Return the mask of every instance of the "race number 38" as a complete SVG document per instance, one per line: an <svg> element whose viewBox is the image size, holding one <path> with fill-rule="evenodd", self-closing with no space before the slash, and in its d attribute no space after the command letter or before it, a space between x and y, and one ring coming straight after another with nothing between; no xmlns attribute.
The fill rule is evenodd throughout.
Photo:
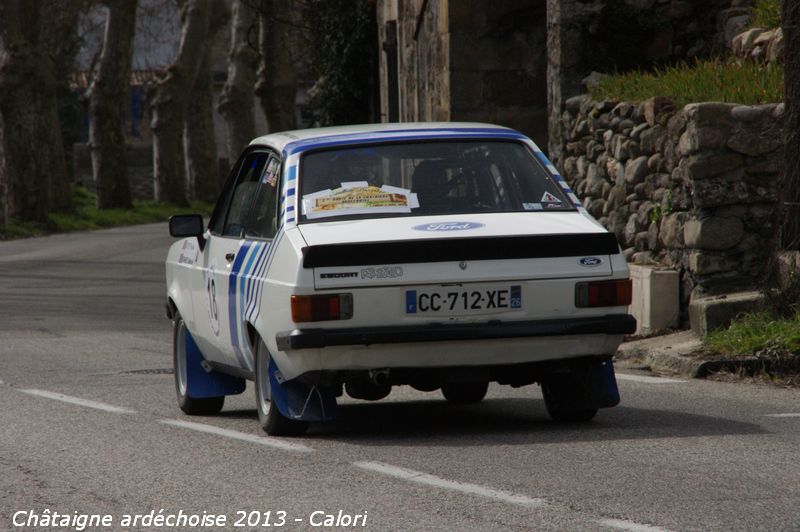
<svg viewBox="0 0 800 532"><path fill-rule="evenodd" d="M219 335L219 317L217 300L216 295L216 260L213 260L206 271L204 280L208 314L211 327L212 330L215 335Z"/></svg>

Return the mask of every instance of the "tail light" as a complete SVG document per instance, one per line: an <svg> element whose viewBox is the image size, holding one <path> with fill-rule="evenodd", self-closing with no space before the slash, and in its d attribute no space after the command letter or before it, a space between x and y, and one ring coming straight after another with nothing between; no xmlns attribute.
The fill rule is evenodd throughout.
<svg viewBox="0 0 800 532"><path fill-rule="evenodd" d="M630 305L632 298L632 283L630 279L621 279L619 280L589 282L577 283L575 291L575 305L579 308L602 307Z"/></svg>
<svg viewBox="0 0 800 532"><path fill-rule="evenodd" d="M352 294L327 294L323 295L291 295L291 306L292 320L296 323L337 320L343 320L352 318L353 308Z"/></svg>

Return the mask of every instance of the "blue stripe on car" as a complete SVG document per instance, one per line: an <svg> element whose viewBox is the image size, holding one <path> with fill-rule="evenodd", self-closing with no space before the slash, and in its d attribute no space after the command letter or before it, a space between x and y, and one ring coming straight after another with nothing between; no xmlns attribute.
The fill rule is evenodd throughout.
<svg viewBox="0 0 800 532"><path fill-rule="evenodd" d="M373 132L338 135L333 135L326 137L300 140L286 144L283 152L290 155L307 150L328 147L361 144L368 142L388 142L402 140L421 140L427 138L433 138L456 139L460 136L466 137L501 138L527 140L527 137L516 131L494 128L459 128L455 129L425 129L388 131L377 134Z"/></svg>
<svg viewBox="0 0 800 532"><path fill-rule="evenodd" d="M257 293L261 279L264 273L268 258L272 248L271 242L264 244L264 249L255 266L252 275L249 276L248 285L248 291L246 299L246 307L244 315L245 320L250 321L255 310L255 306L257 298Z"/></svg>
<svg viewBox="0 0 800 532"><path fill-rule="evenodd" d="M277 249L285 233L281 230L276 236L272 243L269 254L265 262L262 273L258 277L258 286L255 293L255 315L251 317L251 321L254 321L258 319L262 305L263 289L263 285L269 270L276 254L274 251Z"/></svg>
<svg viewBox="0 0 800 532"><path fill-rule="evenodd" d="M250 242L245 241L238 250L229 278L228 305L229 322L231 341L237 360L242 367L247 367L246 362L240 348L239 329L239 321L237 318L237 284L238 276L251 245Z"/></svg>

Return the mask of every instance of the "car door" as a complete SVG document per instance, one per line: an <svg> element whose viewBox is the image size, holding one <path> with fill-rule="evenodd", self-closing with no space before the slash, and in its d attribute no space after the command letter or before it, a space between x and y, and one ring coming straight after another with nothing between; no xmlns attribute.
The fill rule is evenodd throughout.
<svg viewBox="0 0 800 532"><path fill-rule="evenodd" d="M204 318L207 326L198 326L198 342L206 358L219 363L249 371L253 370L252 357L243 328L239 290L239 279L253 267L256 257L252 239L245 238L246 228L253 216L260 181L272 155L265 151L250 151L238 162L238 175L224 193L210 223L206 245L202 253L201 266L203 277L202 293L194 297L196 321L201 324Z"/></svg>

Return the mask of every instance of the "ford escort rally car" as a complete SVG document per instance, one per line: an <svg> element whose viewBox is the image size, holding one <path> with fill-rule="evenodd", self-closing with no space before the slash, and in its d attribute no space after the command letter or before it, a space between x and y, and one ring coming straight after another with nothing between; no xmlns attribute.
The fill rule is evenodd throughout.
<svg viewBox="0 0 800 532"><path fill-rule="evenodd" d="M253 380L259 423L269 435L300 434L310 422L334 419L341 394L372 401L388 396L392 386L409 385L421 391L439 391L453 403L479 402L491 381L516 387L539 382L549 416L560 421L588 421L601 409L620 402L611 358L623 336L635 330L635 321L626 311L632 295L627 266L616 239L588 214L561 176L533 141L513 130L487 124L425 123L337 127L276 133L255 139L236 163L207 226L200 215L173 216L170 222L170 235L182 238L171 246L166 262L167 313L174 325L175 386L179 407L189 415L219 413L225 396L244 392L246 380Z"/></svg>

